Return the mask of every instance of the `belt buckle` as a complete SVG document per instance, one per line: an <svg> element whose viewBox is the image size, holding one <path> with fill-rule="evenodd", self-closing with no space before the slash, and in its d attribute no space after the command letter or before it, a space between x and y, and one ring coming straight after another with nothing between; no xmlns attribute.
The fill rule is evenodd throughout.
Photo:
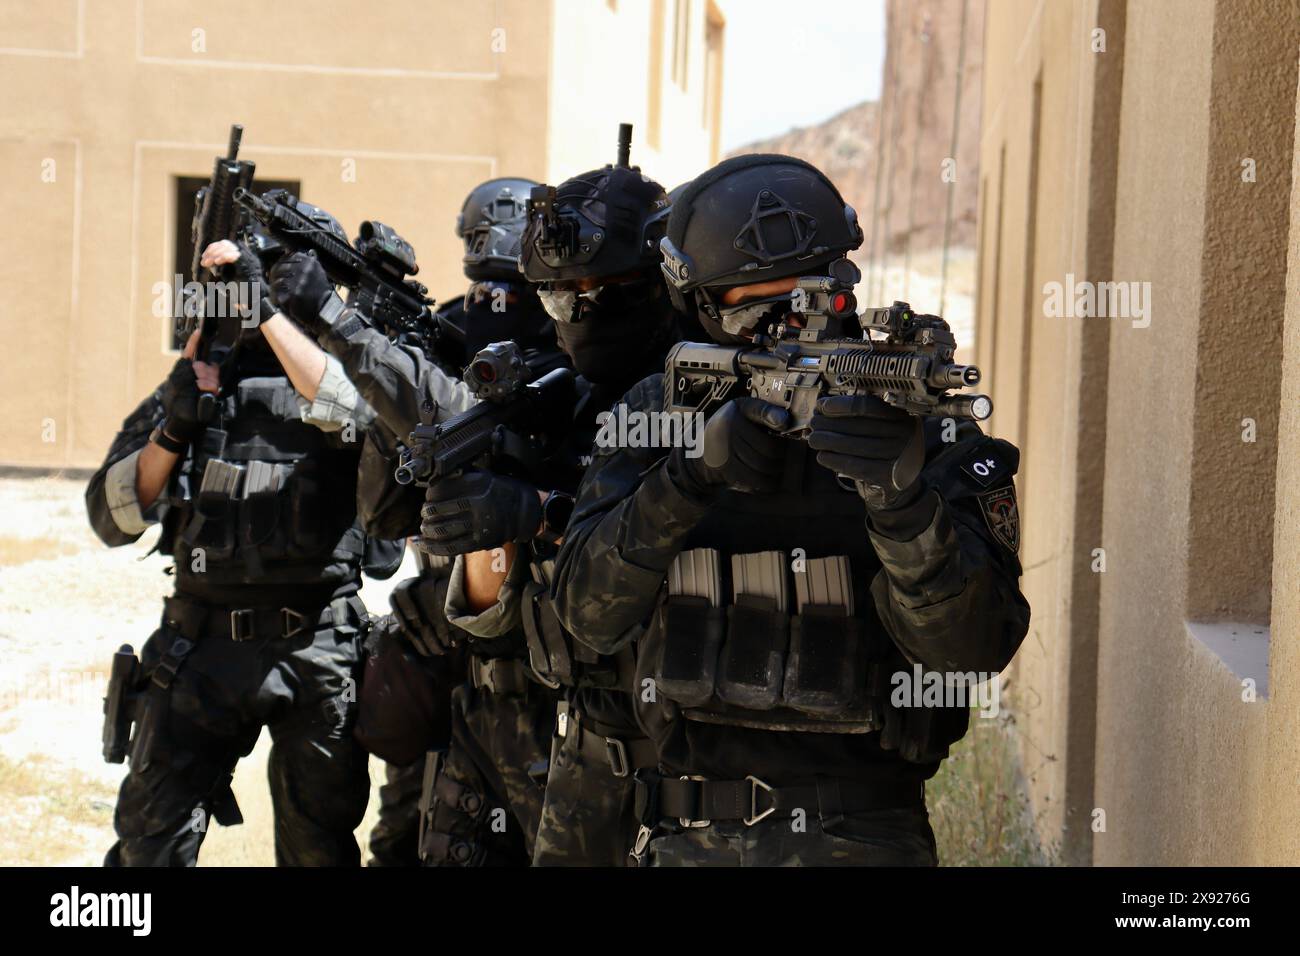
<svg viewBox="0 0 1300 956"><path fill-rule="evenodd" d="M238 642L248 641L255 638L255 610L250 608L235 609L230 612L230 618L231 640Z"/></svg>
<svg viewBox="0 0 1300 956"><path fill-rule="evenodd" d="M626 748L622 740L614 737L604 737L607 755L614 778L626 778L629 774L629 763Z"/></svg>
<svg viewBox="0 0 1300 956"><path fill-rule="evenodd" d="M678 821L680 825L686 828L704 828L711 825L711 820L706 819L702 820L692 820L689 818L679 817ZM679 779L685 781L707 782L707 778L701 775L681 775Z"/></svg>
<svg viewBox="0 0 1300 956"><path fill-rule="evenodd" d="M306 630L309 620L307 616L289 607L281 607L283 638L288 639L295 637Z"/></svg>
<svg viewBox="0 0 1300 956"><path fill-rule="evenodd" d="M750 785L750 814L742 820L746 826L752 826L774 813L776 809L775 804L759 814L757 808L759 790L769 793L774 789L769 785L755 776L749 774L745 779Z"/></svg>

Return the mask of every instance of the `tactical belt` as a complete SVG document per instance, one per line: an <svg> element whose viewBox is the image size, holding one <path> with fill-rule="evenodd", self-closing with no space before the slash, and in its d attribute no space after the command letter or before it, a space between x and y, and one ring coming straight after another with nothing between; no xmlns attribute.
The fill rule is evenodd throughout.
<svg viewBox="0 0 1300 956"><path fill-rule="evenodd" d="M569 710L567 704L561 704L559 711L559 736L567 738L576 736L575 747L583 758L608 765L615 778L626 778L642 768L656 768L658 761L657 749L652 741L645 737L631 737L617 733L604 734L605 728L589 718L585 719L578 712Z"/></svg>
<svg viewBox="0 0 1300 956"><path fill-rule="evenodd" d="M164 620L185 638L195 641L205 638L227 638L238 642L266 639L292 638L325 627L349 627L361 618L365 610L356 596L337 599L324 607L234 608L209 604L178 596L165 598Z"/></svg>
<svg viewBox="0 0 1300 956"><path fill-rule="evenodd" d="M506 658L486 659L471 654L468 668L471 685L476 689L484 689L493 693L514 696L524 695L531 684L537 683L530 676L530 671L522 661Z"/></svg>
<svg viewBox="0 0 1300 956"><path fill-rule="evenodd" d="M671 778L639 772L637 776L637 812L642 822L651 824L674 819L683 827L705 827L714 822L740 820L750 827L771 815L792 816L797 811L816 812L824 822L851 813L924 806L924 784L918 781L865 782L835 778L820 778L809 784L774 787L751 775L742 780L721 781L692 777Z"/></svg>

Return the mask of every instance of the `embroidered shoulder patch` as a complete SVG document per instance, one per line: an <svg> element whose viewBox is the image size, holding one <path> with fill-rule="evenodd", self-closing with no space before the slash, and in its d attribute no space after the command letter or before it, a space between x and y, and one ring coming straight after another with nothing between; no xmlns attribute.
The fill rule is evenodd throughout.
<svg viewBox="0 0 1300 956"><path fill-rule="evenodd" d="M1014 485L1006 485L978 496L979 503L989 529L996 539L1014 553L1018 552L1020 541L1020 519Z"/></svg>

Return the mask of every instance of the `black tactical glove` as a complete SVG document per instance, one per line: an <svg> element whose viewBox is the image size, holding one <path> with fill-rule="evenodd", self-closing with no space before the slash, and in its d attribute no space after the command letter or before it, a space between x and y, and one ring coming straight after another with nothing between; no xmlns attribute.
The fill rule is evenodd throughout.
<svg viewBox="0 0 1300 956"><path fill-rule="evenodd" d="M921 418L898 409L871 395L838 395L822 397L817 403L808 440L809 446L817 451L817 461L835 473L854 480L857 489L869 509L889 509L903 507L916 499L923 489L919 479L925 460L925 444Z"/></svg>
<svg viewBox="0 0 1300 956"><path fill-rule="evenodd" d="M243 327L250 329L258 327L276 312L269 296L270 288L264 276L261 261L254 251L245 243L238 243L239 256L237 260L221 267L223 280L238 282L238 291L233 305L236 312L241 318Z"/></svg>
<svg viewBox="0 0 1300 956"><path fill-rule="evenodd" d="M334 292L333 286L323 267L315 256L302 252L295 252L284 257L272 267L270 274L273 299L278 308L314 336L324 332L327 325L320 313L327 300Z"/></svg>
<svg viewBox="0 0 1300 956"><path fill-rule="evenodd" d="M175 364L161 390L161 399L165 414L163 425L165 433L177 441L193 442L207 427L200 419L198 407L201 394L192 361L187 358L181 358Z"/></svg>
<svg viewBox="0 0 1300 956"><path fill-rule="evenodd" d="M430 483L422 513L420 548L430 554L450 556L495 548L509 542L530 541L541 527L541 500L535 487L526 483L484 471L469 472Z"/></svg>
<svg viewBox="0 0 1300 956"><path fill-rule="evenodd" d="M670 459L670 476L683 491L698 497L708 497L719 488L729 488L748 493L773 493L779 488L786 460L786 441L774 432L787 427L790 415L785 409L747 395L729 402L706 423L701 439L698 457L689 457L683 447L675 449Z"/></svg>
<svg viewBox="0 0 1300 956"><path fill-rule="evenodd" d="M389 595L394 629L400 634L423 656L443 655L456 645L455 632L446 620L444 609L450 574L436 574L426 571L415 577L402 580Z"/></svg>

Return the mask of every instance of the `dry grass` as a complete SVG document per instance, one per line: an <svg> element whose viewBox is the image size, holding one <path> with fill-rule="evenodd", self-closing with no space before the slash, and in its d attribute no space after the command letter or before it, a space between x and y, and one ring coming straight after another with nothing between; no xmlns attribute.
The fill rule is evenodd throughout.
<svg viewBox="0 0 1300 956"><path fill-rule="evenodd" d="M936 776L927 785L927 799L938 845L940 863L946 866L1042 866L1059 864L1059 844L1041 844L1021 776L1016 751L1014 717L1005 711L1001 716L985 718L972 711L971 727L965 738L956 745Z"/></svg>
<svg viewBox="0 0 1300 956"><path fill-rule="evenodd" d="M115 796L111 789L91 777L60 766L50 759L35 755L16 761L0 755L0 805L6 808L4 826L0 826L0 860L9 865L59 865L96 863L112 842L99 839L100 833L111 833L112 812ZM98 844L98 858L87 847Z"/></svg>

